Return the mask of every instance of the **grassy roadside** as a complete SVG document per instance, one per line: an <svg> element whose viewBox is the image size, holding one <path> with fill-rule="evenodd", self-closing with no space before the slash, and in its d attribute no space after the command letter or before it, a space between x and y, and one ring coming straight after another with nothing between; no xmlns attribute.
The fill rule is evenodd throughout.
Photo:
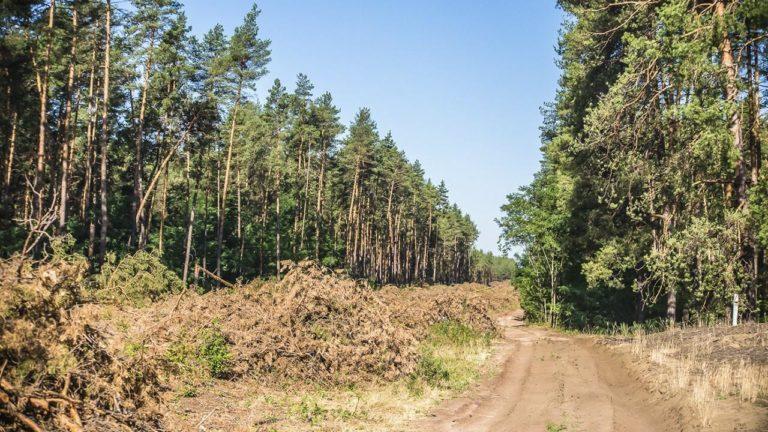
<svg viewBox="0 0 768 432"><path fill-rule="evenodd" d="M603 342L625 355L629 368L661 399L677 399L684 408L681 412L682 416L694 422L702 430L728 430L759 431L768 428L768 324L747 324L736 327L722 325L697 327L675 328L650 333L643 331L623 331L614 336L605 336Z"/></svg>
<svg viewBox="0 0 768 432"><path fill-rule="evenodd" d="M192 395L182 393L190 389L180 389L170 403L172 427L186 428L203 426L209 431L347 431L378 431L383 432L408 430L408 423L421 416L440 401L459 393L482 376L482 368L490 357L492 336L475 330L457 321L444 321L430 326L427 336L419 345L420 359L414 372L396 381L337 386L298 382L266 383L253 379L232 382L212 381L194 390Z"/></svg>

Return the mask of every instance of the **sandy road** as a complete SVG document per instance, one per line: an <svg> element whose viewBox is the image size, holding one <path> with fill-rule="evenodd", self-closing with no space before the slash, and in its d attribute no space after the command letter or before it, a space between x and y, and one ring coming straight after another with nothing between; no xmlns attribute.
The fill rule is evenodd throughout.
<svg viewBox="0 0 768 432"><path fill-rule="evenodd" d="M616 431L638 432L675 431L681 429L673 409L651 401L650 396L639 383L629 376L619 359L602 347L596 346L589 338L565 336L543 329L523 326L520 312L499 320L505 334L497 350L495 359L500 365L500 373L482 382L464 397L448 401L433 412L433 416L418 426L420 430L439 432L457 431L468 432L586 431L591 432Z"/></svg>

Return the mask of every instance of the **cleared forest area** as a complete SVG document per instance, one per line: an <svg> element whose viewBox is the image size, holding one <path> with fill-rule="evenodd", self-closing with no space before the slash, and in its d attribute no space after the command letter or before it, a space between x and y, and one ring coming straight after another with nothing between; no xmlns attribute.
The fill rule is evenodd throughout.
<svg viewBox="0 0 768 432"><path fill-rule="evenodd" d="M3 358L0 419L11 430L192 430L204 425L209 430L255 430L271 425L272 430L304 430L318 426L362 430L394 428L421 414L436 402L466 388L481 375L480 369L491 352L490 342L497 334L496 315L517 307L511 285L500 282L492 287L476 284L414 288L385 287L376 291L367 284L305 261L293 267L280 282L257 281L210 293L173 290L181 285L172 273L158 274L154 268L133 272L132 281L101 285L85 276L86 259L55 258L34 268L27 259L6 260L1 265L3 330L0 336ZM106 277L120 280L122 269Z"/></svg>
<svg viewBox="0 0 768 432"><path fill-rule="evenodd" d="M561 76L553 103L544 105L540 144L541 164L531 183L508 195L501 208L499 248L514 259L478 249L479 228L452 198L445 181L434 179L396 143L397 131L380 130L371 108L360 108L345 121L331 93L318 90L306 74L263 82L272 64L272 42L261 29L262 11L254 4L230 28L216 23L204 32L192 32L180 0L12 0L0 2L0 416L0 431L381 431L756 431L768 430L768 191L763 144L768 136L768 2L764 0L552 0L565 12L556 53ZM503 99L501 86L475 73L453 80L484 84L471 90L473 100ZM507 180L482 173L483 185L473 184L470 194L487 193ZM474 151L479 124L467 122L461 145ZM460 115L504 121L462 105ZM465 60L447 43L454 70L479 71L454 64ZM461 23L461 39L484 30ZM441 126L418 119L420 129L430 132ZM428 144L442 153L445 136ZM454 181L474 174L457 168ZM386 24L386 40L399 31ZM430 99L429 112L444 103Z"/></svg>

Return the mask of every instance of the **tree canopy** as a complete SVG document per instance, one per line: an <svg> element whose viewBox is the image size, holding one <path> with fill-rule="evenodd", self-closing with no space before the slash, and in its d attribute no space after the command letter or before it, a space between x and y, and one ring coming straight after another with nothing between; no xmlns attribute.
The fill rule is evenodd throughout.
<svg viewBox="0 0 768 432"><path fill-rule="evenodd" d="M710 2L682 0L647 0L627 2L611 0L562 1L558 3L567 13L558 49L562 76L555 102L544 107L541 168L532 184L509 196L500 221L503 244L525 246L517 282L522 291L524 308L537 319L574 326L597 325L659 317L667 319L709 321L725 317L734 294L740 294L745 317L764 319L767 307L765 218L766 182L761 171L764 158L761 144L765 138L766 31L768 27L768 3L758 0L717 0Z"/></svg>
<svg viewBox="0 0 768 432"><path fill-rule="evenodd" d="M399 149L391 133L381 134L368 108L362 108L348 127L341 125L339 111L329 93L316 93L309 77L300 73L291 87L276 79L272 85L263 82L271 57L271 43L259 30L260 10L254 5L231 35L218 24L198 39L191 33L180 3L172 0L134 0L130 3L89 0L40 0L29 2L4 2L0 14L0 70L2 74L0 134L2 141L2 213L0 219L1 254L6 256L18 251L40 256L52 235L72 235L75 248L89 256L95 271L105 262L143 249L155 253L186 282L217 283L209 275L226 280L280 276L281 260L313 259L380 283L455 282L471 279L472 253L478 230L468 216L449 201L446 187L431 183L417 161L412 161Z"/></svg>

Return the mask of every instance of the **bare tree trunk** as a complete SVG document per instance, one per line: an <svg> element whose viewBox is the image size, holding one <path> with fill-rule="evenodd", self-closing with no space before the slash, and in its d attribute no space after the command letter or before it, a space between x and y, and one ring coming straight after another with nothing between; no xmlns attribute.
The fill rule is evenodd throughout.
<svg viewBox="0 0 768 432"><path fill-rule="evenodd" d="M220 209L219 207L217 234L217 250L216 275L221 278L221 260L223 244L224 226L226 211L226 201L233 148L237 115L241 96L242 86L242 81L238 85L237 95L232 113L232 119L231 123L225 168L221 198Z"/></svg>
<svg viewBox="0 0 768 432"><path fill-rule="evenodd" d="M72 115L72 96L74 84L75 67L77 59L77 46L78 18L76 4L72 6L72 19L73 33L71 43L70 62L68 76L66 96L65 117L62 135L60 201L58 227L60 231L64 230L66 226L67 215L68 193L69 186L68 181L71 146L70 148L70 126Z"/></svg>
<svg viewBox="0 0 768 432"><path fill-rule="evenodd" d="M164 179L163 184L163 188L161 202L161 218L159 230L159 236L158 251L162 256L164 245L164 227L167 215L167 202L168 184L169 178L168 165L166 165Z"/></svg>
<svg viewBox="0 0 768 432"><path fill-rule="evenodd" d="M86 164L83 185L83 191L81 199L80 215L81 219L85 220L90 201L90 197L92 189L92 181L94 158L94 152L93 143L95 135L98 107L98 99L94 97L95 80L96 70L96 53L97 49L95 45L92 54L89 82L88 101L88 122L86 130Z"/></svg>
<svg viewBox="0 0 768 432"><path fill-rule="evenodd" d="M315 234L316 238L315 251L315 260L320 262L322 235L321 227L324 184L324 180L326 160L326 153L327 149L324 142L321 152L320 172L319 172L317 192L315 223Z"/></svg>
<svg viewBox="0 0 768 432"><path fill-rule="evenodd" d="M259 239L260 243L259 256L259 275L264 277L264 269L265 247L265 239L267 228L266 224L267 218L267 202L269 195L269 191L265 188L263 190L261 203L262 207L261 216L260 215L261 229Z"/></svg>
<svg viewBox="0 0 768 432"><path fill-rule="evenodd" d="M194 194L191 190L191 182L190 178L191 174L191 153L189 149L187 150L186 167L186 180L187 186L188 208L187 227L186 232L184 261L182 279L186 287L188 280L188 275L192 244L193 228L195 216L195 209L197 192L198 188L196 183Z"/></svg>
<svg viewBox="0 0 768 432"><path fill-rule="evenodd" d="M309 202L310 176L311 172L311 151L312 147L311 140L308 144L306 166L306 173L304 193L302 209L302 213L300 235L300 242L299 251L304 251L306 228L307 208L308 210Z"/></svg>
<svg viewBox="0 0 768 432"><path fill-rule="evenodd" d="M276 264L276 277L279 282L281 278L280 268L281 252L281 232L280 234L281 226L280 222L281 216L281 209L280 207L281 203L280 199L281 191L281 173L279 167L276 172L276 219L275 236L276 244L275 242Z"/></svg>
<svg viewBox="0 0 768 432"><path fill-rule="evenodd" d="M146 60L142 87L136 138L135 139L133 175L134 176L132 208L133 222L129 244L138 239L137 243L139 248L143 247L141 239L145 236L144 214L137 214L139 204L143 198L142 184L143 170L143 164L142 155L146 106L148 90L149 85L155 36L154 29L151 29L149 37L149 47Z"/></svg>
<svg viewBox="0 0 768 432"><path fill-rule="evenodd" d="M209 206L210 184L209 182L205 188L204 205L203 226L203 243L202 264L204 268L207 268L208 239L208 232Z"/></svg>
<svg viewBox="0 0 768 432"><path fill-rule="evenodd" d="M106 254L108 225L109 221L108 217L107 192L107 183L108 130L109 92L110 55L111 45L111 0L106 0L105 41L104 74L103 83L103 100L102 115L100 169L100 210L101 220L99 244L99 263L103 263Z"/></svg>
<svg viewBox="0 0 768 432"><path fill-rule="evenodd" d="M53 38L53 30L55 7L55 0L51 0L50 3L48 17L48 25L46 47L42 74L37 74L40 107L39 110L39 126L36 168L33 183L33 188L37 193L36 195L37 199L35 205L36 210L33 212L38 220L42 218L43 206L43 202L45 194L42 184L44 182L45 160L45 152L47 121L47 109L48 89L50 62Z"/></svg>
<svg viewBox="0 0 768 432"><path fill-rule="evenodd" d="M662 232L661 247L666 252L666 242L669 237L670 228L672 217L668 204L664 206L662 218ZM676 290L674 286L668 287L667 304L666 316L669 321L674 322L676 321L676 311L677 307Z"/></svg>
<svg viewBox="0 0 768 432"><path fill-rule="evenodd" d="M10 187L12 178L13 166L18 120L18 111L14 108L11 114L11 131L9 139L8 150L4 180L4 186L7 192Z"/></svg>
<svg viewBox="0 0 768 432"><path fill-rule="evenodd" d="M242 236L242 225L241 212L242 200L241 193L240 174L240 170L241 169L237 168L236 173L236 204L237 208L236 229L236 236L240 239Z"/></svg>

